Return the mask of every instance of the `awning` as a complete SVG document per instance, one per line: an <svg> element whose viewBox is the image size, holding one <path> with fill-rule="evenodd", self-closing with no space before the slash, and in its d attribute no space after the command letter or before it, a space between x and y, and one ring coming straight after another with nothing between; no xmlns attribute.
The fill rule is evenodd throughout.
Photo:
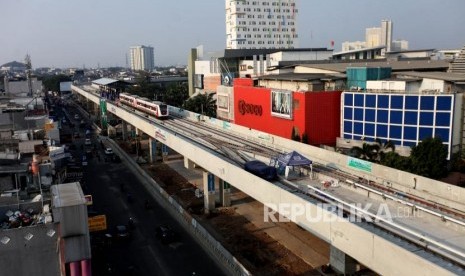
<svg viewBox="0 0 465 276"><path fill-rule="evenodd" d="M277 160L280 166L296 166L311 165L312 161L295 151L293 151L289 153L281 156Z"/></svg>

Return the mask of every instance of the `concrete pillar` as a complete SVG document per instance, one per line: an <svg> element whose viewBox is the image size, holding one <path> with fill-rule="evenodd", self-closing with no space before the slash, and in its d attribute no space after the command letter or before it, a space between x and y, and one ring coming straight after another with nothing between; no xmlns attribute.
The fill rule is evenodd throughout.
<svg viewBox="0 0 465 276"><path fill-rule="evenodd" d="M150 158L150 162L152 163L156 162L157 144L157 140L152 138L149 138L149 146Z"/></svg>
<svg viewBox="0 0 465 276"><path fill-rule="evenodd" d="M355 273L357 268L357 261L342 251L331 245L330 248L330 264L333 269L335 272L346 275L351 275Z"/></svg>
<svg viewBox="0 0 465 276"><path fill-rule="evenodd" d="M229 207L231 206L230 191L230 187L231 187L229 183L221 179L219 179L219 186L220 198L220 202L221 206L225 207Z"/></svg>
<svg viewBox="0 0 465 276"><path fill-rule="evenodd" d="M204 201L204 205L205 213L208 214L215 208L215 176L212 174L204 170L203 175L203 185Z"/></svg>
<svg viewBox="0 0 465 276"><path fill-rule="evenodd" d="M70 276L81 276L81 265L79 261L75 262L73 262L69 263L70 271Z"/></svg>
<svg viewBox="0 0 465 276"><path fill-rule="evenodd" d="M128 136L128 132L127 130L128 124L124 121L122 121L122 135L123 141L127 140Z"/></svg>
<svg viewBox="0 0 465 276"><path fill-rule="evenodd" d="M194 169L195 165L196 164L189 159L185 157L184 158L184 166L185 168L191 170L189 169Z"/></svg>
<svg viewBox="0 0 465 276"><path fill-rule="evenodd" d="M169 153L169 147L164 144L162 144L161 147L162 151L162 155L163 161L167 160Z"/></svg>
<svg viewBox="0 0 465 276"><path fill-rule="evenodd" d="M92 108L93 114L94 114L98 117L96 118L100 118L100 113L99 115L100 110L99 109L99 105L92 102L93 110Z"/></svg>
<svg viewBox="0 0 465 276"><path fill-rule="evenodd" d="M88 260L81 260L81 272L82 276L92 276L91 264L91 260L90 259Z"/></svg>

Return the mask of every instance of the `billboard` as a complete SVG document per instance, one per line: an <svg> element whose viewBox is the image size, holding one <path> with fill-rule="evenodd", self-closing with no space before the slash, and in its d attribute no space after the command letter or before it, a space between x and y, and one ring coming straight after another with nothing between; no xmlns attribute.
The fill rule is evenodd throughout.
<svg viewBox="0 0 465 276"><path fill-rule="evenodd" d="M88 220L89 232L102 231L107 229L106 215L97 215L97 216L89 217Z"/></svg>
<svg viewBox="0 0 465 276"><path fill-rule="evenodd" d="M107 111L107 107L106 102L104 98L101 98L100 101L100 105L101 123L102 127L105 129L107 128L107 114L106 116Z"/></svg>
<svg viewBox="0 0 465 276"><path fill-rule="evenodd" d="M204 78L203 74L195 74L194 79L194 87L197 88L202 89L204 88L203 81L203 76Z"/></svg>
<svg viewBox="0 0 465 276"><path fill-rule="evenodd" d="M229 112L229 95L221 94L217 94L217 105L218 109Z"/></svg>
<svg viewBox="0 0 465 276"><path fill-rule="evenodd" d="M362 171L371 173L372 171L372 163L359 159L350 157L347 159L347 163L348 167L349 167Z"/></svg>
<svg viewBox="0 0 465 276"><path fill-rule="evenodd" d="M271 115L273 116L280 117L288 119L292 119L292 91L286 90L277 90L273 89L272 91L271 89Z"/></svg>

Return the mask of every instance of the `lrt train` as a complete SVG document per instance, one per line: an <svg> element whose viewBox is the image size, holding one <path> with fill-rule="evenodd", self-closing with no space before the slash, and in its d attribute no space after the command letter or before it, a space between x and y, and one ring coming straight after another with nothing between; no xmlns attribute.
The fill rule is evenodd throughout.
<svg viewBox="0 0 465 276"><path fill-rule="evenodd" d="M121 93L119 96L119 102L124 105L128 106L160 119L168 118L169 116L168 106L161 102L148 100L150 99L140 97L126 93Z"/></svg>

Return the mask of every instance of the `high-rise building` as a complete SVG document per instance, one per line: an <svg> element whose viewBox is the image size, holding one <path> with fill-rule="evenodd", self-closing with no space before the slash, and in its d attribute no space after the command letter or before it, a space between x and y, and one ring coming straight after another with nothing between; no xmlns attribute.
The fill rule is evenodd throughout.
<svg viewBox="0 0 465 276"><path fill-rule="evenodd" d="M147 46L142 46L134 46L130 47L130 55L131 69L134 70L138 70L151 71L155 68L154 61L154 51L153 47Z"/></svg>
<svg viewBox="0 0 465 276"><path fill-rule="evenodd" d="M382 20L381 25L381 27L377 27L369 28L366 29L366 40L365 40L367 49L368 48L381 46L385 46L387 52L390 52L392 47L392 34L393 34L392 30L393 26L392 21L388 20Z"/></svg>
<svg viewBox="0 0 465 276"><path fill-rule="evenodd" d="M386 52L390 52L392 47L392 43L393 27L392 21L388 20L382 20L381 25L381 45L385 45L386 47Z"/></svg>
<svg viewBox="0 0 465 276"><path fill-rule="evenodd" d="M263 0L259 1L245 0L226 0L226 25L227 49L270 49L275 48L279 49L290 48L297 48L298 33L297 32L297 16L298 10L296 6L296 0Z"/></svg>

